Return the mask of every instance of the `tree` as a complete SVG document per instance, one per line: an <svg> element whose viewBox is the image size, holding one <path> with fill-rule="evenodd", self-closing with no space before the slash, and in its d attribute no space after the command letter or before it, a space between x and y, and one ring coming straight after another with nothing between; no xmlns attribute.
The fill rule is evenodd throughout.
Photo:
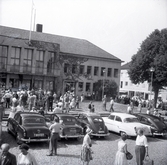
<svg viewBox="0 0 167 165"><path fill-rule="evenodd" d="M139 50L138 51L134 56L133 54L130 64L130 68L128 72L131 80L133 84L144 83L142 82L146 81L151 84L151 73L152 75L153 73L152 84L152 88L155 94L154 97L154 105L155 107L157 101L159 90L162 89L167 86L167 29L164 29L160 31L156 29L156 30L149 35L142 43ZM151 66L152 67L154 68L154 72L152 73L150 71Z"/></svg>

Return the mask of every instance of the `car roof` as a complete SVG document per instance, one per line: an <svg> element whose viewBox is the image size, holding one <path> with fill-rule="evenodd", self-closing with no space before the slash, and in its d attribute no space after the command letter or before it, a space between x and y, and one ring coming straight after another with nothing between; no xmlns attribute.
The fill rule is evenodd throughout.
<svg viewBox="0 0 167 165"><path fill-rule="evenodd" d="M47 113L43 115L55 115L59 117L70 117L68 116L73 117L75 117L73 115L64 113Z"/></svg>
<svg viewBox="0 0 167 165"><path fill-rule="evenodd" d="M158 118L159 120L159 117L157 116L147 114L139 113L134 114L136 115L146 117L153 119Z"/></svg>
<svg viewBox="0 0 167 165"><path fill-rule="evenodd" d="M34 112L17 112L15 115L19 113L21 115L19 116L26 117L30 117L28 116L33 117L31 116L35 117L33 116L38 117L44 117L42 115Z"/></svg>
<svg viewBox="0 0 167 165"><path fill-rule="evenodd" d="M101 117L100 114L92 112L88 112L90 111L86 112L81 112L78 114L84 114L88 116L93 117L93 116L96 117L94 116L98 117L96 116Z"/></svg>
<svg viewBox="0 0 167 165"><path fill-rule="evenodd" d="M111 112L110 116L111 115L115 115L118 116L122 118L130 118L128 117L133 118L131 117L135 118L137 117L135 116L127 113L117 112Z"/></svg>

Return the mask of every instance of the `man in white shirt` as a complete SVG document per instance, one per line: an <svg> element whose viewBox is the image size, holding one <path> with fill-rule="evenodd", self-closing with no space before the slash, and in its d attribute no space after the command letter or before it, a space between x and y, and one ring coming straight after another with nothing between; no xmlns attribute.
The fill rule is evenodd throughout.
<svg viewBox="0 0 167 165"><path fill-rule="evenodd" d="M110 113L112 110L114 113L114 107L113 109L114 103L114 101L112 97L110 99L110 111L109 109Z"/></svg>
<svg viewBox="0 0 167 165"><path fill-rule="evenodd" d="M52 154L57 155L57 142L59 138L59 134L61 129L61 124L59 123L59 119L57 118L54 119L55 123L51 125L49 129L51 132L51 134L49 146L49 154L46 156L52 156L54 155ZM56 153L53 153L54 152Z"/></svg>

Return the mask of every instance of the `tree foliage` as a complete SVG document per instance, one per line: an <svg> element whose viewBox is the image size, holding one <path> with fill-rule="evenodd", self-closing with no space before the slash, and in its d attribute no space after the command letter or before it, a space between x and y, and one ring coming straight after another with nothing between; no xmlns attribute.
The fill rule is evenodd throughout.
<svg viewBox="0 0 167 165"><path fill-rule="evenodd" d="M139 50L138 51L134 56L133 54L130 64L129 74L131 81L135 84L142 83L146 80L149 84L151 81L151 74L150 68L152 67L155 69L153 73L152 86L155 93L155 99L153 100L157 100L157 98L159 90L166 86L167 86L167 29L160 30L156 30L151 33L142 43Z"/></svg>

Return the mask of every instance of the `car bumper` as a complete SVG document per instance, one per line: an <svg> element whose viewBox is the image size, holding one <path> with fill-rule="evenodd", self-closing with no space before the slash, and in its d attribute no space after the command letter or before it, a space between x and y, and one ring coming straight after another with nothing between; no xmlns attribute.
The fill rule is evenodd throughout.
<svg viewBox="0 0 167 165"><path fill-rule="evenodd" d="M72 138L81 138L85 136L83 135L60 135L60 138L67 138L65 139Z"/></svg>
<svg viewBox="0 0 167 165"><path fill-rule="evenodd" d="M167 136L167 132L160 133L156 132L154 132L153 135L162 136Z"/></svg>
<svg viewBox="0 0 167 165"><path fill-rule="evenodd" d="M111 135L109 134L111 133L102 134L96 133L92 133L89 135L94 136L103 137Z"/></svg>
<svg viewBox="0 0 167 165"><path fill-rule="evenodd" d="M30 139L32 138L27 139L21 138L20 140L27 143L34 142L47 142L51 139L50 138L46 139Z"/></svg>

